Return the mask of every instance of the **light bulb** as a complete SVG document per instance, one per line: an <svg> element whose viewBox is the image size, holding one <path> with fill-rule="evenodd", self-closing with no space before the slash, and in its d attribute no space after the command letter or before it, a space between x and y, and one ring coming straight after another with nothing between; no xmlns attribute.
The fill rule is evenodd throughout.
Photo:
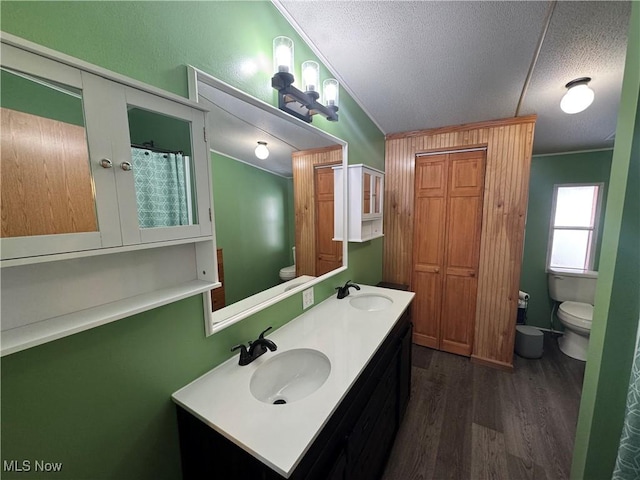
<svg viewBox="0 0 640 480"><path fill-rule="evenodd" d="M339 85L337 80L333 79L326 79L323 83L323 97L324 101L323 103L327 106L332 106L339 107Z"/></svg>
<svg viewBox="0 0 640 480"><path fill-rule="evenodd" d="M560 103L560 106L563 111L568 114L573 114L581 112L590 106L593 101L595 96L594 91L586 84L592 79L585 77L568 83L566 86L569 89L563 97Z"/></svg>
<svg viewBox="0 0 640 480"><path fill-rule="evenodd" d="M302 70L303 90L307 92L314 92L318 90L319 82L319 66L317 62L313 61L305 61L302 65Z"/></svg>
<svg viewBox="0 0 640 480"><path fill-rule="evenodd" d="M273 49L274 71L277 72L292 72L294 51L293 41L287 37L280 36L273 39Z"/></svg>
<svg viewBox="0 0 640 480"><path fill-rule="evenodd" d="M259 141L258 145L255 149L255 154L258 159L263 160L267 159L269 155L269 151L267 147L267 143Z"/></svg>

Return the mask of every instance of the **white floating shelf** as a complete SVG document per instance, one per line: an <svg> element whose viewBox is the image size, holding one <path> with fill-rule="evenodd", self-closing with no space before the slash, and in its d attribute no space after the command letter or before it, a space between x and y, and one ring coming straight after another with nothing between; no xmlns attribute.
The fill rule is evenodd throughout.
<svg viewBox="0 0 640 480"><path fill-rule="evenodd" d="M201 280L195 280L185 283L157 290L98 306L45 320L13 329L3 331L1 341L1 356L7 355L71 335L127 317L198 294L208 291L221 285L220 284Z"/></svg>

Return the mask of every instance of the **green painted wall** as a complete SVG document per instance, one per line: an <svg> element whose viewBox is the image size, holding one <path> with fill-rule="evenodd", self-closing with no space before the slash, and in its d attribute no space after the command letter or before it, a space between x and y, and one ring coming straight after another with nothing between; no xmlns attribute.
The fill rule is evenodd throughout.
<svg viewBox="0 0 640 480"><path fill-rule="evenodd" d="M280 283L279 270L284 267L293 264L291 236L290 231L295 229L294 223L290 223L293 200L289 193L292 189L292 180L262 170L218 154L212 153L212 169L217 246L223 248L226 302L230 304Z"/></svg>
<svg viewBox="0 0 640 480"><path fill-rule="evenodd" d="M0 83L2 87L2 94L0 98L0 104L3 108L7 108L22 112L71 124L84 127L84 121L82 105L82 100L72 95L61 92L3 70L0 74ZM69 86L69 91L75 90Z"/></svg>
<svg viewBox="0 0 640 480"><path fill-rule="evenodd" d="M520 288L531 295L527 316L527 324L545 328L551 328L551 311L553 302L549 297L547 284L546 261L554 185L566 183L605 183L600 222L600 230L596 244L595 269L597 269L602 240L602 228L606 203L607 185L610 173L612 150L573 153L554 155L534 156L532 160L525 240ZM553 324L554 329L561 330L562 326L556 317Z"/></svg>
<svg viewBox="0 0 640 480"><path fill-rule="evenodd" d="M614 148L601 254L593 322L575 442L571 478L592 480L611 478L616 457L624 418L626 398L640 314L639 296L640 284L640 88L640 2L633 2L623 85Z"/></svg>
<svg viewBox="0 0 640 480"><path fill-rule="evenodd" d="M209 338L204 337L202 298L198 296L2 358L1 368L2 382L2 460L44 460L64 463L60 475L29 473L3 474L2 478L59 478L180 479L179 447L171 393L231 356L230 346L249 340L271 324L275 329L302 313L300 295L295 295ZM191 64L271 104L276 104L276 94L270 86L272 38L281 34L294 38L298 78L300 63L315 56L270 2L200 2L2 2L1 27L4 31L180 95L187 96L186 64ZM365 163L381 169L384 164L384 136L343 89L338 124L315 118L313 124L349 142L349 163ZM316 303L334 294L334 287L350 278L360 283L376 283L382 279L382 238L368 243L349 246L349 271L314 287ZM244 73L243 62L253 62L259 67L254 74ZM321 77L329 76L324 68Z"/></svg>

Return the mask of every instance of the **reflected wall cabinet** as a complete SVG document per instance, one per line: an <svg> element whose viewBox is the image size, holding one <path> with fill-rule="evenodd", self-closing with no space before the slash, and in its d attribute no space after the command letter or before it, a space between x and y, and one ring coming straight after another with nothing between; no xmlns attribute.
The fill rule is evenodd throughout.
<svg viewBox="0 0 640 480"><path fill-rule="evenodd" d="M383 236L383 208L384 172L362 164L348 166L348 229L348 241L355 242L362 242ZM342 240L343 235L342 228L342 193L338 186L342 184L343 167L337 165L334 169L334 176L336 196L336 207L334 228L336 240Z"/></svg>
<svg viewBox="0 0 640 480"><path fill-rule="evenodd" d="M217 280L215 272L215 249L211 211L211 181L205 132L206 110L192 102L3 33L1 48L1 198L2 334L3 355L14 337L46 320L54 337L66 328L80 328L77 321L70 321L69 315L85 310L84 317L98 319L122 317L189 295L211 289Z"/></svg>

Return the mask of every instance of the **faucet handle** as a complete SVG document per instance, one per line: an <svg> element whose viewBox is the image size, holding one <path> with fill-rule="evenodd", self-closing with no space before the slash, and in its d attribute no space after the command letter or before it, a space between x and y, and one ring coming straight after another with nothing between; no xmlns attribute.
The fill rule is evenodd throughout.
<svg viewBox="0 0 640 480"><path fill-rule="evenodd" d="M238 363L241 366L247 365L251 362L251 358L248 351L246 346L244 344L240 344L231 348L232 352L239 349L241 350Z"/></svg>
<svg viewBox="0 0 640 480"><path fill-rule="evenodd" d="M261 333L260 334L258 338L261 339L265 338L264 337L264 334L273 328L271 327L273 326L269 326L268 328Z"/></svg>

